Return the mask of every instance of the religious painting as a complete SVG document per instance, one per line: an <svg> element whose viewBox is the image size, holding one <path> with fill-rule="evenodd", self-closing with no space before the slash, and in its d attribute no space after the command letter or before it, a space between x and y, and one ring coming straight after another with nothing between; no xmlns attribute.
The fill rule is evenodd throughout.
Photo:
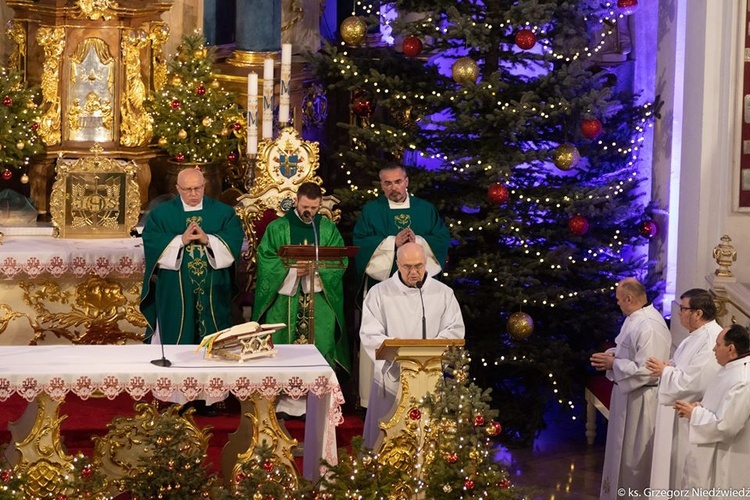
<svg viewBox="0 0 750 500"><path fill-rule="evenodd" d="M131 231L137 223L140 210L140 194L135 174L138 167L135 163L98 157L101 148L94 147L94 157L75 160L59 159L56 166L57 175L52 191L50 202L50 211L57 236L65 238L108 238L129 237Z"/></svg>

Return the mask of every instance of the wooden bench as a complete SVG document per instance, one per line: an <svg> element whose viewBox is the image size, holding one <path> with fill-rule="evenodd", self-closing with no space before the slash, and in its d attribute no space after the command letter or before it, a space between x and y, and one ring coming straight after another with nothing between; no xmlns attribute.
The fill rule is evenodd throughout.
<svg viewBox="0 0 750 500"><path fill-rule="evenodd" d="M596 411L598 410L605 418L609 419L609 410L612 388L614 384L602 374L597 374L589 377L586 382L585 387L586 413L586 430L585 434L589 445L593 445L596 435Z"/></svg>

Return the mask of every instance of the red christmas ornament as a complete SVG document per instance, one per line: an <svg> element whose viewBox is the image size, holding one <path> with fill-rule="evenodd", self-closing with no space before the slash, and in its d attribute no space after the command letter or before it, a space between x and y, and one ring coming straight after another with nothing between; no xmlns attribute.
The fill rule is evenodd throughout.
<svg viewBox="0 0 750 500"><path fill-rule="evenodd" d="M271 472L274 468L274 464L272 461L268 460L266 461L264 461L262 465L263 469L267 472Z"/></svg>
<svg viewBox="0 0 750 500"><path fill-rule="evenodd" d="M206 93L206 89L205 86L201 85L195 89L196 94L200 96L202 96Z"/></svg>
<svg viewBox="0 0 750 500"><path fill-rule="evenodd" d="M402 52L408 57L414 57L418 56L421 52L423 48L422 41L417 37L412 35L405 38L402 43Z"/></svg>
<svg viewBox="0 0 750 500"><path fill-rule="evenodd" d="M180 109L181 105L181 104L180 100L176 99L173 99L171 103L171 107L175 110Z"/></svg>
<svg viewBox="0 0 750 500"><path fill-rule="evenodd" d="M481 415L476 415L474 419L474 425L478 427L484 425L485 421L484 417Z"/></svg>
<svg viewBox="0 0 750 500"><path fill-rule="evenodd" d="M238 156L236 152L233 151L228 154L228 157L227 157L230 162L233 162L237 160Z"/></svg>
<svg viewBox="0 0 750 500"><path fill-rule="evenodd" d="M369 118L372 114L375 108L375 104L370 98L367 92L361 91L356 91L352 99L352 112L357 116L363 118Z"/></svg>
<svg viewBox="0 0 750 500"><path fill-rule="evenodd" d="M589 228L589 223L585 216L579 215L575 215L569 219L567 225L570 232L574 235L578 236L582 236L588 232Z"/></svg>
<svg viewBox="0 0 750 500"><path fill-rule="evenodd" d="M617 5L621 12L625 15L630 15L636 12L638 8L638 0L618 0Z"/></svg>
<svg viewBox="0 0 750 500"><path fill-rule="evenodd" d="M417 408L411 408L408 415L411 420L419 420L421 417L421 411Z"/></svg>
<svg viewBox="0 0 750 500"><path fill-rule="evenodd" d="M34 131L38 130L39 126L40 126L38 122L32 122L31 127Z"/></svg>
<svg viewBox="0 0 750 500"><path fill-rule="evenodd" d="M639 229L639 233L645 238L650 239L658 235L659 231L659 226L657 222L653 220L646 220L640 224Z"/></svg>
<svg viewBox="0 0 750 500"><path fill-rule="evenodd" d="M82 468L81 473L81 477L85 480L89 480L93 475L94 471L92 466L91 465L87 465Z"/></svg>
<svg viewBox="0 0 750 500"><path fill-rule="evenodd" d="M450 464L455 464L458 460L458 455L454 452L448 452L450 453L446 453L445 458L446 462Z"/></svg>
<svg viewBox="0 0 750 500"><path fill-rule="evenodd" d="M232 126L235 131L240 131L242 128L242 124L238 122L235 122Z"/></svg>
<svg viewBox="0 0 750 500"><path fill-rule="evenodd" d="M4 484L5 483L9 482L12 474L11 470L7 469L5 469L0 472L0 482L1 480Z"/></svg>
<svg viewBox="0 0 750 500"><path fill-rule="evenodd" d="M468 490L473 490L475 486L475 482L471 479L467 479L464 484L464 488Z"/></svg>
<svg viewBox="0 0 750 500"><path fill-rule="evenodd" d="M524 50L532 49L536 43L536 36L532 30L528 29L521 29L516 33L515 38L515 42L518 47Z"/></svg>
<svg viewBox="0 0 750 500"><path fill-rule="evenodd" d="M6 168L3 172L2 175L3 180L7 181L11 179L13 176L13 174L11 170Z"/></svg>
<svg viewBox="0 0 750 500"><path fill-rule="evenodd" d="M509 479L506 478L504 479L498 483L498 487L502 489L506 489L510 487L511 483Z"/></svg>
<svg viewBox="0 0 750 500"><path fill-rule="evenodd" d="M2 102L4 106L8 107L12 106L12 98L8 96L4 96L3 100Z"/></svg>
<svg viewBox="0 0 750 500"><path fill-rule="evenodd" d="M493 421L488 425L487 430L488 435L492 436L496 436L500 434L502 430L502 427L500 423L495 421Z"/></svg>
<svg viewBox="0 0 750 500"><path fill-rule="evenodd" d="M181 153L179 153L175 155L175 161L179 162L183 162L185 159L185 155Z"/></svg>
<svg viewBox="0 0 750 500"><path fill-rule="evenodd" d="M508 200L509 194L508 190L506 186L500 183L496 183L488 188L488 198L491 203L498 205L505 203Z"/></svg>
<svg viewBox="0 0 750 500"><path fill-rule="evenodd" d="M591 139L595 139L601 134L603 127L601 121L595 118L591 119L584 119L581 123L580 128L582 133L586 138Z"/></svg>
<svg viewBox="0 0 750 500"><path fill-rule="evenodd" d="M242 473L237 473L235 477L235 482L238 483L242 482L245 478L246 476Z"/></svg>
<svg viewBox="0 0 750 500"><path fill-rule="evenodd" d="M56 500L68 500L68 496L62 493L61 493L57 495Z"/></svg>

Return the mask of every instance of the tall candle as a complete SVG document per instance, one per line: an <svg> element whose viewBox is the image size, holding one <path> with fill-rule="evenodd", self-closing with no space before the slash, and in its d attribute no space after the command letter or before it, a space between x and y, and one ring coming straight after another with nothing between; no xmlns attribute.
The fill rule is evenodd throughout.
<svg viewBox="0 0 750 500"><path fill-rule="evenodd" d="M273 108L274 70L274 61L271 57L264 60L263 87L263 103L262 126L262 137L265 138L271 139L273 135Z"/></svg>
<svg viewBox="0 0 750 500"><path fill-rule="evenodd" d="M285 127L289 120L290 100L290 85L291 67L292 45L290 44L286 43L282 44L281 57L280 91L279 106L279 122L281 127Z"/></svg>
<svg viewBox="0 0 750 500"><path fill-rule="evenodd" d="M248 74L247 87L247 110L248 114L247 119L247 149L246 151L248 155L256 155L258 150L258 126L257 122L258 114L258 74L253 72Z"/></svg>

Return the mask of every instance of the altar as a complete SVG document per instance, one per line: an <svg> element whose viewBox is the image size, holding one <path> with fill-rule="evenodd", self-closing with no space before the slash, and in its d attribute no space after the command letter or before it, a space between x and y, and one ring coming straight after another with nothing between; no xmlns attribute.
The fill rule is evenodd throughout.
<svg viewBox="0 0 750 500"><path fill-rule="evenodd" d="M50 227L46 235L43 228L21 228L3 227L4 236L0 249L0 345L25 345L45 343L105 344L141 343L145 329L145 321L138 308L144 265L144 254L140 238L91 239L62 239L53 237Z"/></svg>
<svg viewBox="0 0 750 500"><path fill-rule="evenodd" d="M160 346L141 345L84 345L0 346L0 403L16 393L30 403L20 420L9 425L14 440L5 451L10 464L28 471L37 466L48 468L53 464L63 465L71 460L60 443L58 406L70 392L84 399L98 393L111 399L124 392L137 401L150 394L158 400L169 401L176 396L189 400L204 399L210 402L221 400L231 393L241 401L242 408L238 430L223 449L222 468L225 479L233 478L237 461L252 454L254 447L262 440L272 443L280 460L295 470L291 449L296 443L281 430L275 416L275 399L280 395L307 399L303 463L303 475L311 481L321 476L321 458L332 464L337 464L336 426L343 421L340 407L344 400L335 373L313 345L278 345L276 357L261 358L242 363L205 358L195 345L166 345L165 355L172 363L171 367L156 366L149 361L162 357Z"/></svg>

